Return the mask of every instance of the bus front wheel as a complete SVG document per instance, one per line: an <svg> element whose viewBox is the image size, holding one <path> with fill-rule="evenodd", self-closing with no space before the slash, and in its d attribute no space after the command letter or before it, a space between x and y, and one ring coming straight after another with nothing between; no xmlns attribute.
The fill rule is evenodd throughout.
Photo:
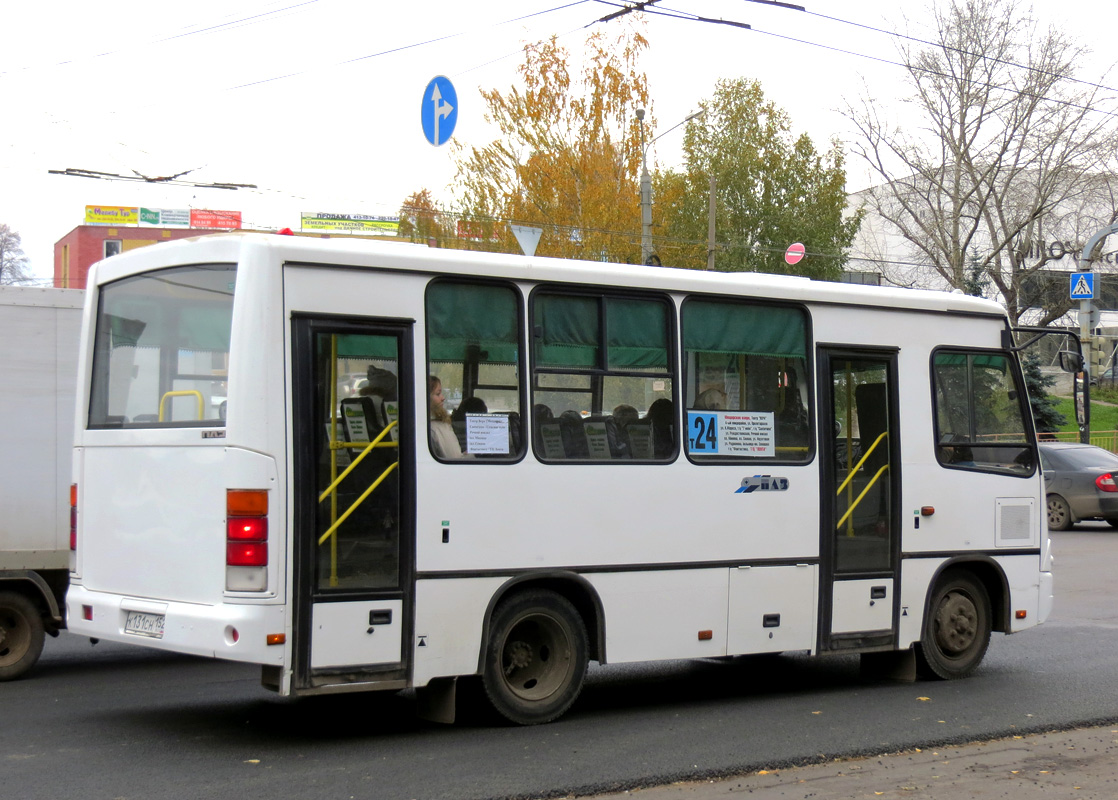
<svg viewBox="0 0 1118 800"><path fill-rule="evenodd" d="M10 680L21 677L36 663L42 651L45 633L41 613L26 596L17 592L5 591L0 593L0 680Z"/></svg>
<svg viewBox="0 0 1118 800"><path fill-rule="evenodd" d="M491 620L482 676L482 681L487 698L496 711L509 721L523 725L540 724L556 719L568 710L580 693L588 664L588 638L584 622L573 605L559 594L544 590L530 590L514 595L498 604Z"/></svg>
<svg viewBox="0 0 1118 800"><path fill-rule="evenodd" d="M923 676L944 679L962 678L971 673L981 662L988 647L991 630L991 604L985 588L974 576L964 572L949 572L939 580L928 608L922 639L917 646L918 664Z"/></svg>

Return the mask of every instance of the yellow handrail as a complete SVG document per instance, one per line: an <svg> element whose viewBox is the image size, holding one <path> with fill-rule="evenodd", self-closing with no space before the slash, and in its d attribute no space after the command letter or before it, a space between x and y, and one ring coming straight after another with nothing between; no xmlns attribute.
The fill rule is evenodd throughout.
<svg viewBox="0 0 1118 800"><path fill-rule="evenodd" d="M880 435L852 469L849 472L846 478L836 491L836 495L840 494L854 476L861 468L865 462L881 441L887 437L888 430Z"/></svg>
<svg viewBox="0 0 1118 800"><path fill-rule="evenodd" d="M376 488L387 478L389 474L399 466L399 462L395 461L386 468L386 469L346 511L331 526L318 540L318 544L321 545L325 543L327 539L334 535L337 529Z"/></svg>
<svg viewBox="0 0 1118 800"><path fill-rule="evenodd" d="M884 464L878 471L858 496L851 504L845 513L836 525L836 529L841 528L844 522L851 516L853 512L868 492L878 480L884 472L888 470L890 464Z"/></svg>
<svg viewBox="0 0 1118 800"><path fill-rule="evenodd" d="M325 500L337 487L342 481L373 448L377 447L380 443L399 422L393 421L371 442L364 449L352 462L319 496L319 502ZM379 446L390 447L395 447L398 443L392 442Z"/></svg>
<svg viewBox="0 0 1118 800"><path fill-rule="evenodd" d="M204 401L201 392L197 390L178 390L164 393L160 401L158 421L164 422L164 410L166 401L168 398L180 396L196 396L198 403L198 420L203 420Z"/></svg>

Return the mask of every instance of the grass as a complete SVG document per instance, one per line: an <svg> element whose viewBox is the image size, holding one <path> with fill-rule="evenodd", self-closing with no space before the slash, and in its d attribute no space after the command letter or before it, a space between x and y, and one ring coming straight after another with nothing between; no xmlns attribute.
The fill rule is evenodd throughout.
<svg viewBox="0 0 1118 800"><path fill-rule="evenodd" d="M1092 431L1113 431L1118 430L1118 405L1105 404L1091 401L1091 412L1090 427ZM1071 399L1070 397L1056 397L1058 411L1063 414L1067 422L1060 430L1066 432L1078 431Z"/></svg>

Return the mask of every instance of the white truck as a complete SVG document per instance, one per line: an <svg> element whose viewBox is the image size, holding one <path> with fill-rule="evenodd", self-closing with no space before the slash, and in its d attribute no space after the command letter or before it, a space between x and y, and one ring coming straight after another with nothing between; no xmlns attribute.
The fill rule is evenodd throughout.
<svg viewBox="0 0 1118 800"><path fill-rule="evenodd" d="M64 599L69 573L70 502L69 493L78 349L84 290L0 286L0 681L22 677L39 660L46 633L55 636L64 625Z"/></svg>

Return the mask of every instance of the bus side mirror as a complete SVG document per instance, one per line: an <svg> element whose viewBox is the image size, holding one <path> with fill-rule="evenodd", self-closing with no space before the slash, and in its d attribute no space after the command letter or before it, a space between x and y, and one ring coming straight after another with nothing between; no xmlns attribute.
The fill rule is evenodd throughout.
<svg viewBox="0 0 1118 800"><path fill-rule="evenodd" d="M1066 372L1075 373L1083 372L1084 366L1084 360L1081 354L1071 351L1064 350L1058 353L1058 362L1061 369Z"/></svg>

